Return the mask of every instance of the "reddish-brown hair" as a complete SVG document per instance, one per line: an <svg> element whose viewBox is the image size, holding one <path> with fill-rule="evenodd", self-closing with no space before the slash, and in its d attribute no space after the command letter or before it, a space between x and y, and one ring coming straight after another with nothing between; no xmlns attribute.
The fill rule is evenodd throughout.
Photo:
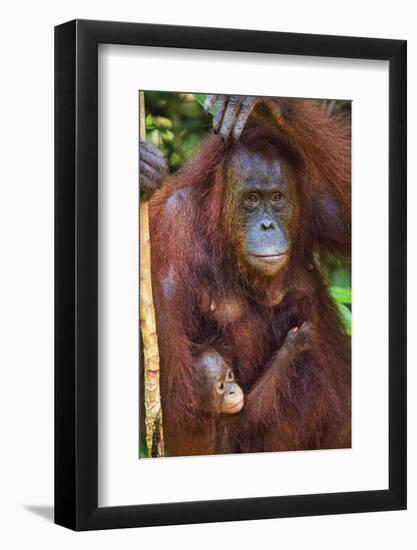
<svg viewBox="0 0 417 550"><path fill-rule="evenodd" d="M282 295L276 303L269 303L264 290L251 285L238 269L224 228L223 207L226 180L225 173L234 146L213 135L207 138L192 161L168 180L152 200L150 207L153 280L161 361L161 386L166 444L170 454L202 454L212 452L230 452L345 447L350 445L350 349L334 306L327 293L315 260L320 254L345 255L350 254L350 136L348 126L342 119L323 115L315 102L303 100L284 100L282 104L283 118L277 121L266 119L262 110L255 112L240 141L250 148L261 148L265 153L280 155L296 174L301 211L297 240L285 276L275 283ZM264 395L250 418L245 415L215 423L199 411L193 384L193 363L195 354L212 346L230 362L244 391L248 392L264 371L272 355L282 343L289 329L310 319L314 325L313 349L296 361L291 375L279 391ZM232 304L235 315L215 318L204 304L207 293L215 304Z"/></svg>

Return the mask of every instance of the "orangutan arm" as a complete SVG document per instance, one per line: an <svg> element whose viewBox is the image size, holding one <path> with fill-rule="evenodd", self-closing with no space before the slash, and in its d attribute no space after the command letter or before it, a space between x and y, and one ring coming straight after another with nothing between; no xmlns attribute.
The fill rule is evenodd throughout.
<svg viewBox="0 0 417 550"><path fill-rule="evenodd" d="M293 363L300 353L310 350L312 333L312 324L309 322L305 322L299 327L294 327L289 331L283 344L273 356L265 372L246 397L244 409L242 413L245 423L255 423L266 422L277 414L277 408L279 404L280 395L286 392L289 380L293 371Z"/></svg>

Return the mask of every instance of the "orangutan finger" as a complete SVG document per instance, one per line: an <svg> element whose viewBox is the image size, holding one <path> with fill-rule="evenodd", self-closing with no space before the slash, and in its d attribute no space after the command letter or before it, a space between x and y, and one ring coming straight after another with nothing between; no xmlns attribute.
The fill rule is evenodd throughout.
<svg viewBox="0 0 417 550"><path fill-rule="evenodd" d="M213 117L213 127L214 133L218 133L220 128L223 117L227 104L229 96L225 95L222 95L218 97L216 109L215 113Z"/></svg>
<svg viewBox="0 0 417 550"><path fill-rule="evenodd" d="M145 164L151 167L156 169L160 172L165 172L167 169L167 165L166 160L162 155L161 157L150 154L140 155L140 165Z"/></svg>
<svg viewBox="0 0 417 550"><path fill-rule="evenodd" d="M140 166L140 177L144 177L144 176L156 182L160 180L162 175L161 170L147 163L143 162Z"/></svg>
<svg viewBox="0 0 417 550"><path fill-rule="evenodd" d="M205 100L203 107L206 113L208 113L213 105L216 101L218 96L216 95L208 95Z"/></svg>
<svg viewBox="0 0 417 550"><path fill-rule="evenodd" d="M243 98L240 96L230 96L223 118L219 134L225 142L228 138L232 129Z"/></svg>
<svg viewBox="0 0 417 550"><path fill-rule="evenodd" d="M249 96L244 98L241 104L241 108L239 113L235 124L233 130L233 139L236 143L238 141L245 126L250 115L258 100L258 97Z"/></svg>
<svg viewBox="0 0 417 550"><path fill-rule="evenodd" d="M151 144L145 142L141 142L139 154L140 154L140 165L144 164L144 163L152 167L156 168L159 172L163 173L167 173L167 163L165 157L161 151Z"/></svg>
<svg viewBox="0 0 417 550"><path fill-rule="evenodd" d="M164 155L157 147L150 143L146 142L140 142L140 147L139 152L141 160L142 158L147 160L154 159L166 161Z"/></svg>

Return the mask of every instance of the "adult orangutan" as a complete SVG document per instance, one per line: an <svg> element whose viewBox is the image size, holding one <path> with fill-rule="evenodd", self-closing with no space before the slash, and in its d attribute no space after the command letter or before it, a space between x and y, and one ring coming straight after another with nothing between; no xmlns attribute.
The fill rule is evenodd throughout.
<svg viewBox="0 0 417 550"><path fill-rule="evenodd" d="M350 254L350 133L342 119L323 113L317 102L297 99L279 99L232 96L209 96L206 106L218 105L213 119L214 133L202 143L199 153L174 176L166 180L150 202L153 284L161 362L161 389L166 449L170 455L206 454L216 452L250 452L351 447L351 401L350 345L318 269L318 258L325 253L343 256ZM201 404L198 381L201 356L214 353L218 360L230 366L245 396L245 405L238 414L218 416L215 423ZM143 194L148 197L160 185L165 169L164 161L151 149L142 147L140 168Z"/></svg>

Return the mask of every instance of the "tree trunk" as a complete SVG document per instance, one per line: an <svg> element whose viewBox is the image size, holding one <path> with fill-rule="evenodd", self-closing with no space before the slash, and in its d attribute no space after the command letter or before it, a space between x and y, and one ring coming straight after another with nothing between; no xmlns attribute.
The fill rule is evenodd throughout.
<svg viewBox="0 0 417 550"><path fill-rule="evenodd" d="M140 326L142 337L144 363L143 367L144 377L144 392L146 439L149 458L164 456L164 446L160 389L160 363L152 289L151 270L151 254L149 228L148 202L140 201ZM146 141L145 111L144 93L140 91L140 140Z"/></svg>

